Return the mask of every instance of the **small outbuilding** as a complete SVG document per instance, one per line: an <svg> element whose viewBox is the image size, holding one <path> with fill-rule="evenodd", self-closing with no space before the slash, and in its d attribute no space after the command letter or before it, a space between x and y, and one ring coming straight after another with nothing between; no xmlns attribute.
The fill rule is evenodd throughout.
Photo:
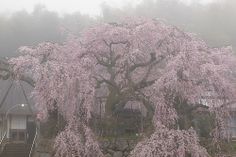
<svg viewBox="0 0 236 157"><path fill-rule="evenodd" d="M0 80L0 138L4 138L11 142L20 142L29 143L33 140L36 128L33 116L34 116L34 111L33 102L30 96L30 94L33 88L28 84L26 82L20 81L16 81L9 79L7 80Z"/></svg>

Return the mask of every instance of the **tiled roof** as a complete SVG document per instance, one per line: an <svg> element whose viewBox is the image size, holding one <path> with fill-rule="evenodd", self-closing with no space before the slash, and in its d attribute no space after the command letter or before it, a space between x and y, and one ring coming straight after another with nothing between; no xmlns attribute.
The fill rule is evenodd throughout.
<svg viewBox="0 0 236 157"><path fill-rule="evenodd" d="M33 88L28 84L22 81L18 81L18 82L8 79L10 80L0 80L0 114L4 114L9 111L9 114L18 114L29 115L33 114L31 110L35 111L33 104L34 104L30 95L31 92ZM28 104L23 107L20 105L16 105L19 104ZM10 88L8 94L6 94L9 88ZM24 93L25 92L27 99L25 98ZM4 96L7 95L5 100L4 101ZM27 101L28 98L28 103Z"/></svg>

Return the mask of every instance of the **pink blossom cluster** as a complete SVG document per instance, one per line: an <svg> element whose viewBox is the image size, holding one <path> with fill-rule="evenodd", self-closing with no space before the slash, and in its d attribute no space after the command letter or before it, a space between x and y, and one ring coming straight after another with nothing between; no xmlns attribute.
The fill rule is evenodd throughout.
<svg viewBox="0 0 236 157"><path fill-rule="evenodd" d="M35 81L35 87L33 94L41 118L46 118L50 110L56 109L65 117L67 124L65 130L58 135L55 142L56 156L64 156L68 157L75 156L102 156L100 149L87 122L91 117L92 107L98 105L97 96L103 99L105 105L113 105L113 107L105 107L107 114L109 109L119 107L124 108L128 102L136 102L146 108L148 114L153 108L153 123L155 130L151 137L146 140L141 141L131 153L131 157L154 157L158 156L163 157L187 156L189 154L194 157L208 157L206 150L200 146L197 135L193 129L185 130L172 129L177 124L179 116L174 107L175 98L185 101L190 105L202 104L207 106L209 110L216 118L216 127L212 133L213 138L217 141L228 137L226 126L224 119L228 117L228 106L235 102L236 95L235 86L235 70L236 59L231 48L209 48L206 43L190 33L185 33L177 28L156 20L139 18L125 20L121 23L102 24L88 29L79 37L70 36L67 41L62 44L54 43L42 43L35 47L21 47L22 55L10 61L18 77L24 74L30 75ZM114 97L115 103L107 104L110 95Z"/></svg>
<svg viewBox="0 0 236 157"><path fill-rule="evenodd" d="M160 125L159 124L159 129L158 129L152 134L150 138L147 138L141 142L137 144L137 145L133 151L131 152L130 157L186 157L190 155L192 156L190 157L207 157L209 156L206 149L200 146L199 143L199 139L198 139L195 131L191 128L188 130L174 130L172 129L170 130L164 126Z"/></svg>

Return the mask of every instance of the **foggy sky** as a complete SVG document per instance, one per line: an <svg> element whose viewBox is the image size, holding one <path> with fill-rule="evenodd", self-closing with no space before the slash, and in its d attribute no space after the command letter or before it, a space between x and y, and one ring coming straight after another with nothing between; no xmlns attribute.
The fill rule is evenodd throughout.
<svg viewBox="0 0 236 157"><path fill-rule="evenodd" d="M60 13L71 13L79 11L80 12L84 14L88 14L94 16L99 15L101 14L101 10L100 6L104 3L105 3L111 6L117 6L115 7L120 8L126 5L136 5L141 1L139 0L0 0L1 3L0 8L0 12L12 12L24 9L28 11L28 12L32 12L34 10L34 6L38 4L40 4L46 6L48 10L52 11L56 11Z"/></svg>
<svg viewBox="0 0 236 157"><path fill-rule="evenodd" d="M38 4L45 5L48 10L52 11L56 11L59 13L71 13L79 11L79 12L84 14L88 14L92 16L96 16L101 15L102 11L100 6L105 3L105 4L110 6L112 7L121 8L128 5L136 6L137 5L142 1L140 0L0 0L0 12L9 13L16 11L23 10L23 9L29 11L27 12L31 12L34 10L34 6ZM179 0L188 4L192 2L205 4L215 0Z"/></svg>
<svg viewBox="0 0 236 157"><path fill-rule="evenodd" d="M59 13L56 10L56 6L62 6L64 0L60 0L60 4L53 6L55 10L48 5L56 2L54 0L8 0L6 1L0 0L0 57L5 56L11 57L18 54L17 49L22 46L34 46L42 42L48 41L51 42L64 42L66 35L62 33L60 28L64 28L75 35L79 35L82 30L95 24L102 22L117 22L118 20L128 16L139 16L151 18L157 18L165 21L169 24L177 26L184 31L191 32L196 34L207 42L211 46L218 46L232 45L236 50L236 23L235 19L236 11L236 0L214 0L214 2L221 1L216 3L208 3L211 1L201 0L192 0L192 4L187 0L183 3L180 3L175 0L141 0L137 4L137 0L128 0L130 3L121 3L126 0L105 0L111 4L106 3L102 3L102 0L67 0L67 7L73 4L72 8ZM12 9L12 13L8 15L9 9L6 13L1 13L8 8ZM43 2L45 1L45 5L33 5L39 1ZM74 12L73 8L80 8L84 9L84 12L80 10ZM99 14L95 13L98 12L93 7L101 9ZM23 5L28 1L32 1L27 5ZM32 11L22 9L25 8L30 9L32 7ZM81 5L76 5L71 2L74 2ZM93 2L93 6L88 5ZM120 6L114 3L120 3ZM66 9L66 4L63 8ZM206 5L200 5L204 3Z"/></svg>

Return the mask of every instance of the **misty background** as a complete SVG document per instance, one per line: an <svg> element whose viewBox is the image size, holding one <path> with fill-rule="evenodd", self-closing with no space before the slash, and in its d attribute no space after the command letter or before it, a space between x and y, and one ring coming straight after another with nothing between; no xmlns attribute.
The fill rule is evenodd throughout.
<svg viewBox="0 0 236 157"><path fill-rule="evenodd" d="M122 8L108 5L105 2L100 5L101 9L101 15L93 16L79 12L69 13L64 13L62 14L55 11L51 11L41 4L36 4L32 12L27 12L26 10L16 11L10 14L0 13L0 57L11 57L17 55L17 49L21 46L32 46L44 41L58 42L62 42L65 40L66 36L62 29L77 35L84 29L90 26L103 22L115 22L126 16L138 16L161 19L167 23L175 25L188 32L193 32L203 39L211 46L215 47L232 45L235 51L236 47L236 0L216 0L211 3L204 4L193 1L192 3L188 3L178 0L141 0L137 5L125 4Z"/></svg>

